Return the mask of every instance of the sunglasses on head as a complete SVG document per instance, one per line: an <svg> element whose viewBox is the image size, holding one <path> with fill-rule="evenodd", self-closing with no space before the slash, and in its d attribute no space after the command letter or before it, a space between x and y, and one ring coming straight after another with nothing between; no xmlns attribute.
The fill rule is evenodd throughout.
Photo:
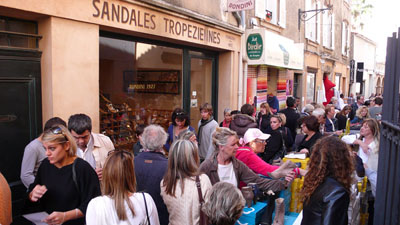
<svg viewBox="0 0 400 225"><path fill-rule="evenodd" d="M68 140L66 136L61 127L56 126L51 128L50 129L50 130L53 134L58 135L63 135L63 136L65 139L65 141L69 141Z"/></svg>
<svg viewBox="0 0 400 225"><path fill-rule="evenodd" d="M186 113L182 112L181 112L174 113L178 116L183 115Z"/></svg>

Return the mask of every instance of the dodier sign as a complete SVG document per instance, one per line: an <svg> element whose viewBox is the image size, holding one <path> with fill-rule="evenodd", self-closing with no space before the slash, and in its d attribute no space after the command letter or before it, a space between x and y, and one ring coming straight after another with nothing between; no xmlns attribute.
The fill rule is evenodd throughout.
<svg viewBox="0 0 400 225"><path fill-rule="evenodd" d="M254 0L227 0L227 7L229 12L240 11L245 10L249 10L254 9L254 4L255 6Z"/></svg>
<svg viewBox="0 0 400 225"><path fill-rule="evenodd" d="M263 51L263 41L261 35L258 33L253 33L255 34L250 34L247 39L246 45L247 53L248 58L252 60L256 60L261 58Z"/></svg>

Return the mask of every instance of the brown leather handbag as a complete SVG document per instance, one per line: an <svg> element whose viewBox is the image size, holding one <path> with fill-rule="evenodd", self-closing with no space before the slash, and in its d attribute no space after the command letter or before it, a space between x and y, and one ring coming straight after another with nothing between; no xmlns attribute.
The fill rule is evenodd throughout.
<svg viewBox="0 0 400 225"><path fill-rule="evenodd" d="M204 200L202 194L200 181L199 176L196 176L196 185L198 190L198 194L200 203L200 220L199 225L209 225L208 220L208 216L202 211L202 207L204 203Z"/></svg>

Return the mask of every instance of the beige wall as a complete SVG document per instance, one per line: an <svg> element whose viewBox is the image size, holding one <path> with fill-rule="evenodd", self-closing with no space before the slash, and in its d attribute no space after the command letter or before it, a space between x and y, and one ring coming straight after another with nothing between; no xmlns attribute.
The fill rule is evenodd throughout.
<svg viewBox="0 0 400 225"><path fill-rule="evenodd" d="M96 25L84 23L53 17L49 17L39 22L39 33L44 37L39 43L40 50L44 52L41 63L42 73L42 82L43 122L54 116L58 116L65 120L71 115L77 113L84 113L90 116L93 121L93 130L98 133L99 123L99 52L99 27Z"/></svg>
<svg viewBox="0 0 400 225"><path fill-rule="evenodd" d="M218 71L219 75L218 98L218 122L222 121L224 117L223 112L225 108L229 108L235 110L241 107L237 105L238 101L238 65L234 62L238 62L238 52L223 52L219 54L219 66Z"/></svg>

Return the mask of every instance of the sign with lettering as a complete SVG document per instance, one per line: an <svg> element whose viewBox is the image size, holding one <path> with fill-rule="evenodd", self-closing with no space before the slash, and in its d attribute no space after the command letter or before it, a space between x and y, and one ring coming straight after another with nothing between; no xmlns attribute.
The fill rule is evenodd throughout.
<svg viewBox="0 0 400 225"><path fill-rule="evenodd" d="M240 11L245 10L249 10L254 9L254 1L256 0L228 0L227 3L228 7L227 7L229 12Z"/></svg>
<svg viewBox="0 0 400 225"><path fill-rule="evenodd" d="M179 39L221 48L235 49L240 47L240 38L223 31L213 28L197 22L171 16L167 14L162 14L156 11L148 9L121 1L117 2L112 0L92 0L93 13L92 14L93 17L102 21L113 24L131 27L132 30L138 30L169 38Z"/></svg>
<svg viewBox="0 0 400 225"><path fill-rule="evenodd" d="M8 0L1 0L1 6L7 8L12 8L30 12L64 19L92 24L100 25L101 29L110 30L114 32L133 32L147 37L148 39L150 34L156 39L168 41L179 41L189 43L198 47L204 46L231 51L240 51L240 42L241 30L234 24L228 24L224 27L207 22L207 18L201 19L196 19L187 15L169 11L163 8L148 6L142 1L130 0L57 0L55 5L54 0L26 0L22 1Z"/></svg>
<svg viewBox="0 0 400 225"><path fill-rule="evenodd" d="M294 41L290 39L270 31L263 29L252 29L246 31L247 38L246 49L247 47L248 63L250 65L268 65L278 67L302 70L304 62L304 43L294 43ZM269 43L263 45L264 43Z"/></svg>
<svg viewBox="0 0 400 225"><path fill-rule="evenodd" d="M247 53L248 58L252 60L256 60L261 58L263 51L263 41L261 35L258 33L253 33L255 34L250 34L247 39L246 45Z"/></svg>

